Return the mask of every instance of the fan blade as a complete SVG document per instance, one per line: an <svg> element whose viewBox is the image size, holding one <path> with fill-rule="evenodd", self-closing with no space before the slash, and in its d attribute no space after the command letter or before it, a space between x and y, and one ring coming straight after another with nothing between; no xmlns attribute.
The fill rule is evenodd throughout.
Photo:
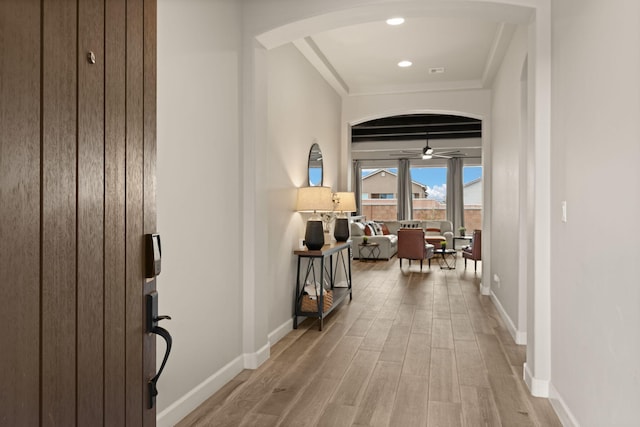
<svg viewBox="0 0 640 427"><path fill-rule="evenodd" d="M392 153L389 155L396 156L417 156L422 154L420 152L402 151L400 152Z"/></svg>

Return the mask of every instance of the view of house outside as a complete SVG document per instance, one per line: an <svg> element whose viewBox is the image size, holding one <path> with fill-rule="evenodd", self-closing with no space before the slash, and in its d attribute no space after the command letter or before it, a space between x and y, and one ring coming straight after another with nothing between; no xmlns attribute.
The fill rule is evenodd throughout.
<svg viewBox="0 0 640 427"><path fill-rule="evenodd" d="M369 219L377 221L388 221L397 220L397 169L373 169L363 170L362 187L362 214ZM419 168L411 167L413 203L413 219L432 220L446 219L446 168ZM473 229L481 229L482 223L482 168L478 166L465 166L463 170L463 189L465 226L469 235Z"/></svg>

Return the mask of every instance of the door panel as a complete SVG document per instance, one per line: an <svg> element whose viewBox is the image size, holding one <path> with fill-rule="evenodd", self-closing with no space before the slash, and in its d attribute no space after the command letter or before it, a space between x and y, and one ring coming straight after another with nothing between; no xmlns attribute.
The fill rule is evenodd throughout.
<svg viewBox="0 0 640 427"><path fill-rule="evenodd" d="M104 0L83 0L78 2L78 51L76 56L78 75L78 148L77 219L78 223L77 286L77 425L100 425L103 419L103 387L95 387L103 381L104 355L104 233L104 102ZM94 53L95 63L88 59L89 52Z"/></svg>
<svg viewBox="0 0 640 427"><path fill-rule="evenodd" d="M144 95L143 99L144 123L144 153L144 196L144 234L152 234L157 230L156 219L156 89L156 59L157 9L155 0L144 0L143 8L144 61L143 65L144 83L143 89ZM143 378L152 378L156 372L156 342L155 335L147 335L143 341L143 352L144 358L143 365L145 369ZM155 426L156 416L156 411L146 409L143 415L143 426ZM146 282L144 293L147 294L156 289L156 280ZM143 402L149 402L149 390L145 385Z"/></svg>
<svg viewBox="0 0 640 427"><path fill-rule="evenodd" d="M76 418L76 259L77 225L76 221L77 149L77 78L76 74L77 12L75 3L46 0L43 2L42 43L42 265L41 362L42 366L41 419L42 425L74 425Z"/></svg>
<svg viewBox="0 0 640 427"><path fill-rule="evenodd" d="M142 0L127 0L126 50L127 54L126 81L126 199L126 249L128 258L142 260L143 252L143 212L139 208L143 203L143 77ZM143 357L142 338L144 334L142 301L143 297L143 265L139 263L126 263L127 284L138 282L139 286L126 286L126 365L134 371L126 379L126 420L134 425L142 425L144 387L142 363Z"/></svg>
<svg viewBox="0 0 640 427"><path fill-rule="evenodd" d="M121 426L125 425L125 304L125 273L126 253L123 249L125 245L125 161L126 145L125 121L126 95L125 89L126 69L125 35L126 27L126 7L125 0L106 0L105 5L105 55L108 59L105 63L105 231L105 278L105 380L104 395L105 425Z"/></svg>
<svg viewBox="0 0 640 427"><path fill-rule="evenodd" d="M0 322L0 340L3 349L0 353L0 382L5 385L0 388L0 425L15 419L23 421L23 425L37 425L39 421L40 285L40 145L40 55L23 54L27 52L40 52L40 0L11 1L0 1L0 86L2 93L0 100Z"/></svg>
<svg viewBox="0 0 640 427"><path fill-rule="evenodd" d="M0 384L0 425L155 425L155 409L148 409L147 382L155 373L155 337L144 332L144 294L155 288L155 282L144 279L144 233L155 233L155 13L155 0L10 0L0 2L0 176L0 320L6 327L0 329ZM88 50L95 54L95 64L87 60Z"/></svg>

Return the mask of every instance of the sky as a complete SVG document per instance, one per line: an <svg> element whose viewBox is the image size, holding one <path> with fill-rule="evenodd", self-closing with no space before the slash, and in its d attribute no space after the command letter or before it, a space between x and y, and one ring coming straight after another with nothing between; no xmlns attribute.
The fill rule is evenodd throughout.
<svg viewBox="0 0 640 427"><path fill-rule="evenodd" d="M446 167L436 168L432 167L424 168L417 168L413 167L411 171L412 180L418 182L427 186L428 198L436 200L444 200L446 196ZM463 169L463 184L467 183L481 177L482 173L482 166L465 166ZM362 171L364 176L378 169L367 169ZM397 168L388 168L392 173L397 173Z"/></svg>

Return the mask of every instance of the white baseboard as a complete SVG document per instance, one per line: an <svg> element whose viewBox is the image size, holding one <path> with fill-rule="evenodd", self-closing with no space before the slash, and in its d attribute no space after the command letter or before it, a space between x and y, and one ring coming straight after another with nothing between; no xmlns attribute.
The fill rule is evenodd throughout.
<svg viewBox="0 0 640 427"><path fill-rule="evenodd" d="M549 398L549 388L550 384L548 380L544 380L536 379L532 374L525 361L523 368L523 378L532 395L538 397Z"/></svg>
<svg viewBox="0 0 640 427"><path fill-rule="evenodd" d="M291 331L293 330L293 318L290 318L283 323L268 335L268 340L271 346L272 346L285 336Z"/></svg>
<svg viewBox="0 0 640 427"><path fill-rule="evenodd" d="M256 369L264 363L269 358L270 354L270 342L268 341L264 346L254 353L247 353L243 354L244 362L244 369Z"/></svg>
<svg viewBox="0 0 640 427"><path fill-rule="evenodd" d="M566 404L559 393L551 383L550 388L550 397L549 395L550 402L562 424L565 427L579 427L579 423Z"/></svg>
<svg viewBox="0 0 640 427"><path fill-rule="evenodd" d="M490 286L484 286L484 285L481 281L479 284L479 289L481 294L487 296L488 296L491 294L491 290Z"/></svg>
<svg viewBox="0 0 640 427"><path fill-rule="evenodd" d="M293 327L293 319L289 319L268 335L268 342L255 353L246 353L239 356L229 363L161 412L157 414L157 427L169 427L173 426L181 420L226 384L244 369L256 369L270 358L270 347L289 333Z"/></svg>
<svg viewBox="0 0 640 427"><path fill-rule="evenodd" d="M228 382L232 379L244 369L244 356L240 355L226 365L187 393L175 402L161 412L157 414L157 427L170 427L175 425Z"/></svg>
<svg viewBox="0 0 640 427"><path fill-rule="evenodd" d="M515 343L519 345L527 345L527 336L526 331L519 331L506 311L495 294L491 291L490 296L492 301L497 309Z"/></svg>

